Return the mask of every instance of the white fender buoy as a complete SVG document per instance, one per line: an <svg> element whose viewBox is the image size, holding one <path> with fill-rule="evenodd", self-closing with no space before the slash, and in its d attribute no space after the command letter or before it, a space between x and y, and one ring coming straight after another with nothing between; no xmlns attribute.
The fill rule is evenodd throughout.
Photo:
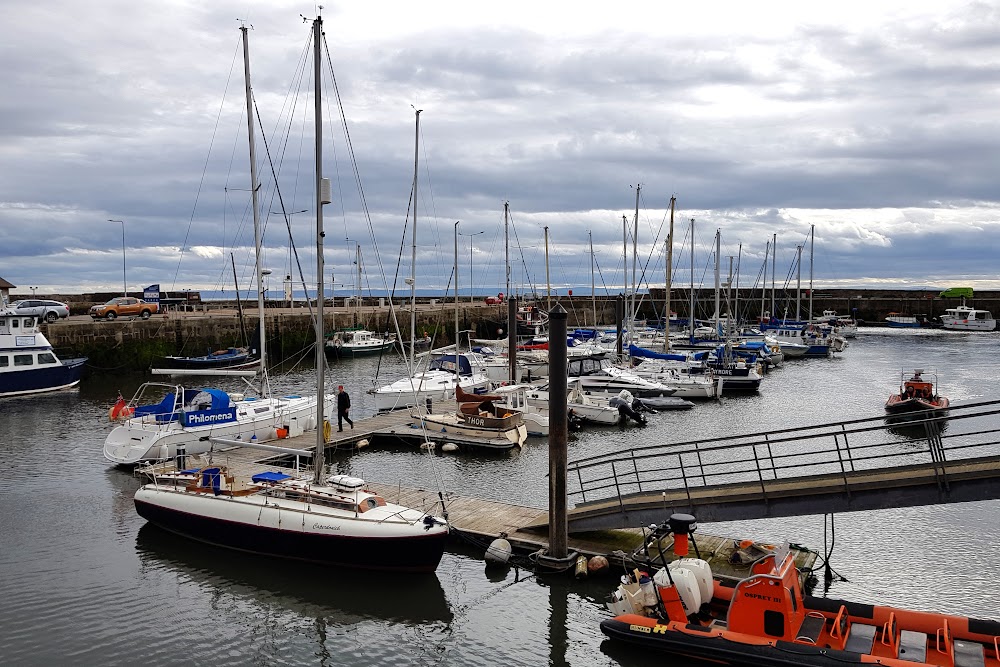
<svg viewBox="0 0 1000 667"><path fill-rule="evenodd" d="M459 448L457 444L451 442L447 442L441 448L443 452L455 452L459 450Z"/></svg>
<svg viewBox="0 0 1000 667"><path fill-rule="evenodd" d="M355 444L356 448L360 449L368 446L370 443L368 439L362 439Z"/></svg>
<svg viewBox="0 0 1000 667"><path fill-rule="evenodd" d="M428 441L421 444L419 449L426 451L434 451L436 447L436 443L432 441Z"/></svg>
<svg viewBox="0 0 1000 667"><path fill-rule="evenodd" d="M501 537L492 541L485 553L485 560L489 563L504 565L508 564L512 551L512 547L507 539Z"/></svg>

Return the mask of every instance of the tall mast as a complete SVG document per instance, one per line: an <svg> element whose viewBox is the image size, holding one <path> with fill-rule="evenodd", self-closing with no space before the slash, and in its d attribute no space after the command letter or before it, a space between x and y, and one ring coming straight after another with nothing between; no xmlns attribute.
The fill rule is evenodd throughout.
<svg viewBox="0 0 1000 667"><path fill-rule="evenodd" d="M591 287L592 297L592 305L594 321L594 326L597 327L597 313L596 298L595 285L594 262L594 254L592 238L592 231L588 231L590 245L591 263L591 273L592 283Z"/></svg>
<svg viewBox="0 0 1000 667"><path fill-rule="evenodd" d="M259 205L259 191L255 147L255 129L250 72L248 38L248 30L245 25L240 27L242 33L248 130L253 217L255 249L255 268L257 287L258 324L260 340L261 395L266 396L270 394L269 380L267 371L263 281L262 254L262 244Z"/></svg>
<svg viewBox="0 0 1000 667"><path fill-rule="evenodd" d="M801 265L802 245L797 245L797 279L796 302L796 321L800 321L800 308L801 286Z"/></svg>
<svg viewBox="0 0 1000 667"><path fill-rule="evenodd" d="M670 327L671 287L672 269L672 251L674 231L674 214L676 197L672 196L670 200L670 218L668 235L666 243L666 264L665 287L665 315L664 338L664 352L669 351L669 342L668 342Z"/></svg>
<svg viewBox="0 0 1000 667"><path fill-rule="evenodd" d="M716 336L718 333L720 314L720 276L721 230L717 229L716 237L715 260L715 322Z"/></svg>
<svg viewBox="0 0 1000 667"><path fill-rule="evenodd" d="M508 223L509 201L504 201L504 236L505 258L505 273L506 277L505 286L505 298L509 299L511 295L510 290L510 277L511 271L509 257L509 236Z"/></svg>
<svg viewBox="0 0 1000 667"><path fill-rule="evenodd" d="M325 191L328 184L323 177L322 164L322 134L321 59L322 17L317 17L313 23L314 69L315 164L316 228L317 258L317 309L316 332L317 402L316 407L317 439L314 457L314 484L320 484L322 479L325 451L324 417L325 397L325 360L323 333L324 327L324 247L323 206L329 198Z"/></svg>
<svg viewBox="0 0 1000 667"><path fill-rule="evenodd" d="M415 339L416 331L415 278L417 230L418 175L419 131L419 115L422 110L415 110L415 142L413 188L413 223L411 237L411 270L410 274L411 310L410 343L410 364L415 372Z"/></svg>
<svg viewBox="0 0 1000 667"><path fill-rule="evenodd" d="M636 274L637 262L637 247L638 217L639 201L641 185L637 183L636 188L636 194L634 218L633 231L633 251L632 274L632 291L631 316L629 330L630 334L629 337L630 341L634 339L632 332L636 316L637 278Z"/></svg>
<svg viewBox="0 0 1000 667"><path fill-rule="evenodd" d="M808 314L810 322L813 318L813 270L814 248L814 225L811 225L810 250L810 260L809 283L809 293Z"/></svg>
<svg viewBox="0 0 1000 667"><path fill-rule="evenodd" d="M766 308L766 302L765 304L766 296L767 272L767 263L770 251L770 241L768 241L765 250L765 256L763 266L762 289L761 297L760 322L763 323L763 319Z"/></svg>
<svg viewBox="0 0 1000 667"><path fill-rule="evenodd" d="M772 317L776 317L776 313L775 309L776 305L775 294L775 282L776 260L776 232L772 239L772 269L771 292L771 306L770 310Z"/></svg>
<svg viewBox="0 0 1000 667"><path fill-rule="evenodd" d="M548 233L549 226L545 226L544 229L545 255L546 278L547 288L547 310L551 310L551 287L549 269L549 256Z"/></svg>
<svg viewBox="0 0 1000 667"><path fill-rule="evenodd" d="M690 338L693 342L694 337L695 321L695 301L694 262L694 228L695 218L690 218L690 242L691 246L690 251L690 283L691 287L689 317L689 332Z"/></svg>
<svg viewBox="0 0 1000 667"><path fill-rule="evenodd" d="M459 343L459 297L458 274L458 227L461 221L456 221L454 225L454 277L455 281L454 292L455 297L454 304L455 327L456 385L459 379L459 365L458 361Z"/></svg>
<svg viewBox="0 0 1000 667"><path fill-rule="evenodd" d="M356 243L356 250L357 276L357 300L356 304L357 320L359 324L361 320L362 287L362 272L360 248L360 243Z"/></svg>

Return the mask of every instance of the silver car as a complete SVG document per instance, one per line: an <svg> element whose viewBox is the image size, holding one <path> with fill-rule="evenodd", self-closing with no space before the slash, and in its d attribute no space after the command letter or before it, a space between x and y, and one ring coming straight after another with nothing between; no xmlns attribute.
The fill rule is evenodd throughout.
<svg viewBox="0 0 1000 667"><path fill-rule="evenodd" d="M69 308L67 304L52 300L28 299L13 303L10 307L17 315L25 315L38 317L49 323L53 323L62 318L67 318L69 315Z"/></svg>

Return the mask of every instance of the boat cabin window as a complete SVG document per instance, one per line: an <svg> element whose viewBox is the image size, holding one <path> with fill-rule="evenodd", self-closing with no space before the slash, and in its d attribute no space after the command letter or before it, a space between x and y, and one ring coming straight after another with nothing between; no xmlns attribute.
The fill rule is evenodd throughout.
<svg viewBox="0 0 1000 667"><path fill-rule="evenodd" d="M9 366L9 357L5 355L0 355L0 368Z"/></svg>
<svg viewBox="0 0 1000 667"><path fill-rule="evenodd" d="M53 364L57 363L57 358L51 353L48 352L38 353L38 357L37 359L39 364Z"/></svg>
<svg viewBox="0 0 1000 667"><path fill-rule="evenodd" d="M33 365L33 355L29 354L14 354L14 367L20 367L29 366Z"/></svg>
<svg viewBox="0 0 1000 667"><path fill-rule="evenodd" d="M456 355L446 355L430 361L429 370L445 370L451 372L455 372L456 368ZM470 362L464 355L460 355L457 359L459 375L471 375L472 371Z"/></svg>

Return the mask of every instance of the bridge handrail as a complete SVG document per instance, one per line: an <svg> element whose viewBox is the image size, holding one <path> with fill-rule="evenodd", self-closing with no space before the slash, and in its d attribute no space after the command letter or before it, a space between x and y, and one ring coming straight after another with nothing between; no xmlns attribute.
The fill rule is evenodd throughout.
<svg viewBox="0 0 1000 667"><path fill-rule="evenodd" d="M620 500L642 494L669 489L711 486L723 475L728 481L759 482L762 492L765 480L787 480L797 476L833 474L845 476L856 471L872 469L872 463L904 457L909 463L931 464L945 486L948 482L943 476L946 451L955 452L1000 445L996 439L945 445L944 441L951 438L996 435L1000 429L992 428L948 435L943 433L946 422L1000 415L1000 401L985 401L953 407L952 412L906 422L905 426L924 429L927 438L871 442L859 441L865 434L888 430L900 424L889 422L882 416L756 433L725 436L679 443L652 445L584 458L568 464L568 479L578 485L579 490L569 491L569 497L579 496L581 503L605 501L616 497ZM900 452L900 445L924 441L925 447ZM810 442L809 449L791 448L791 443ZM599 468L611 468L607 473L591 476ZM904 467L908 464L894 463L891 467ZM792 475L781 475L792 470L799 471Z"/></svg>

